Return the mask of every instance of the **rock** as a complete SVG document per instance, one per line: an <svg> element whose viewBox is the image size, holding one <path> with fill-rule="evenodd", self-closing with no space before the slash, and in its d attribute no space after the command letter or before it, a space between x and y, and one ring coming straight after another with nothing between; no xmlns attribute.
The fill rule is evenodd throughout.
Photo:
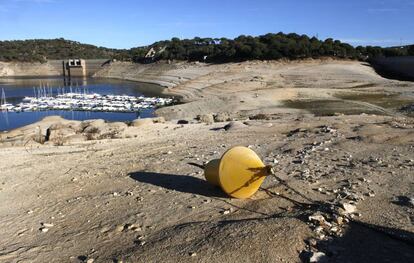
<svg viewBox="0 0 414 263"><path fill-rule="evenodd" d="M48 228L55 226L54 225L50 223L41 223L42 226Z"/></svg>
<svg viewBox="0 0 414 263"><path fill-rule="evenodd" d="M132 225L133 226L129 229L135 232L139 232L143 230L142 229L140 226Z"/></svg>
<svg viewBox="0 0 414 263"><path fill-rule="evenodd" d="M135 224L125 224L123 228L123 230L130 230L136 232L142 231L142 228L139 226Z"/></svg>
<svg viewBox="0 0 414 263"><path fill-rule="evenodd" d="M189 124L189 121L187 120L179 120L178 119L177 124Z"/></svg>
<svg viewBox="0 0 414 263"><path fill-rule="evenodd" d="M37 142L38 143L43 144L46 140L47 133L47 129L43 129L39 126L35 128L34 133L32 136L33 141Z"/></svg>
<svg viewBox="0 0 414 263"><path fill-rule="evenodd" d="M287 137L290 137L298 133L304 132L303 133L307 132L307 129L301 128L297 128L297 129L290 131L287 135Z"/></svg>
<svg viewBox="0 0 414 263"><path fill-rule="evenodd" d="M138 119L134 120L131 124L131 126L136 127L144 126L153 124L153 120L150 118L147 118L143 119Z"/></svg>
<svg viewBox="0 0 414 263"><path fill-rule="evenodd" d="M230 117L228 113L226 113L222 112L224 113L219 113L214 116L214 121L217 122L225 122L230 120Z"/></svg>
<svg viewBox="0 0 414 263"><path fill-rule="evenodd" d="M201 114L203 115L198 115L197 118L200 122L205 123L209 125L213 123L214 123L214 118L212 114Z"/></svg>
<svg viewBox="0 0 414 263"><path fill-rule="evenodd" d="M335 221L334 222L338 225L342 225L344 222L344 218L340 216L336 216L335 219Z"/></svg>
<svg viewBox="0 0 414 263"><path fill-rule="evenodd" d="M314 214L308 217L309 221L314 222L315 222L319 225L326 225L327 223L327 222L324 217L320 214Z"/></svg>
<svg viewBox="0 0 414 263"><path fill-rule="evenodd" d="M152 119L153 121L153 123L165 123L166 121L164 117L156 117Z"/></svg>
<svg viewBox="0 0 414 263"><path fill-rule="evenodd" d="M67 126L60 122L56 123L55 123L49 126L48 130L51 131L63 129L67 127Z"/></svg>
<svg viewBox="0 0 414 263"><path fill-rule="evenodd" d="M113 127L109 124L106 125L100 128L100 130L95 134L88 134L89 137L87 138L92 139L107 139L118 138L120 133L124 130L123 129L122 127Z"/></svg>
<svg viewBox="0 0 414 263"><path fill-rule="evenodd" d="M229 123L225 126L224 127L225 130L228 131L236 130L245 128L248 126L244 124L241 122L237 121L233 121Z"/></svg>
<svg viewBox="0 0 414 263"><path fill-rule="evenodd" d="M357 211L355 210L357 210L355 205L348 203L342 203L341 205L344 211L342 212L345 214L351 214L355 212Z"/></svg>
<svg viewBox="0 0 414 263"><path fill-rule="evenodd" d="M310 258L309 257L309 261L310 263L314 263L319 262L319 263L323 262L327 262L327 258L325 254L322 252L313 252Z"/></svg>
<svg viewBox="0 0 414 263"><path fill-rule="evenodd" d="M49 229L45 227L41 227L39 230L44 233L48 232L49 230Z"/></svg>
<svg viewBox="0 0 414 263"><path fill-rule="evenodd" d="M104 126L106 122L104 121L106 120L100 119L93 119L95 120L90 120L84 121L90 124L88 126L100 127Z"/></svg>
<svg viewBox="0 0 414 263"><path fill-rule="evenodd" d="M125 226L123 225L118 225L115 229L116 232L120 232L124 231L125 227L124 229Z"/></svg>
<svg viewBox="0 0 414 263"><path fill-rule="evenodd" d="M93 258L89 258L86 262L87 263L93 263L94 261L94 259Z"/></svg>
<svg viewBox="0 0 414 263"><path fill-rule="evenodd" d="M224 215L230 214L231 211L229 210L225 210L220 213Z"/></svg>
<svg viewBox="0 0 414 263"><path fill-rule="evenodd" d="M84 142L88 140L88 137L82 134L76 134L64 138L63 142L64 144L68 144Z"/></svg>
<svg viewBox="0 0 414 263"><path fill-rule="evenodd" d="M118 131L122 131L126 129L127 129L128 125L126 123L122 122L114 122L106 124L113 129L116 129Z"/></svg>
<svg viewBox="0 0 414 263"><path fill-rule="evenodd" d="M269 114L265 114L262 113L258 114L257 114L249 117L250 120L271 120L271 116Z"/></svg>
<svg viewBox="0 0 414 263"><path fill-rule="evenodd" d="M198 253L192 252L190 254L191 257L195 257L197 254Z"/></svg>
<svg viewBox="0 0 414 263"><path fill-rule="evenodd" d="M76 135L76 131L70 128L66 127L59 129L49 130L48 139L48 140L53 142L56 143L63 143L63 142L65 139L65 137Z"/></svg>
<svg viewBox="0 0 414 263"><path fill-rule="evenodd" d="M104 126L105 126L105 120L101 119L97 119L95 120L90 120L82 121L79 126L79 131L77 132L94 133L100 131L98 130ZM86 130L87 129L89 130Z"/></svg>
<svg viewBox="0 0 414 263"><path fill-rule="evenodd" d="M83 131L83 133L95 134L100 132L100 128L99 127L91 126L87 126Z"/></svg>

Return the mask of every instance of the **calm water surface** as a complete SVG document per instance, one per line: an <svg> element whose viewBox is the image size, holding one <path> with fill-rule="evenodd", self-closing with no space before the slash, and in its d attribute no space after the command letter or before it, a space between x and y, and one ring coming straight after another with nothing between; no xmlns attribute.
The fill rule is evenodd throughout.
<svg viewBox="0 0 414 263"><path fill-rule="evenodd" d="M30 124L34 122L38 121L47 116L58 115L66 119L75 120L98 119L104 119L108 121L130 121L139 118L153 117L154 109L146 109L138 113L101 112L73 111L47 111L25 112L0 112L0 131L4 131L9 130ZM125 95L140 96L140 95L149 96L160 96L163 88L157 85L152 84L106 79L72 79L72 92L78 91L82 92L85 90L90 93ZM20 103L25 96L34 96L33 87L36 87L48 85L54 89L53 92L57 93L57 87L63 87L63 80L60 78L0 78L0 92L3 87L6 95L7 103ZM70 87L65 87L67 93Z"/></svg>

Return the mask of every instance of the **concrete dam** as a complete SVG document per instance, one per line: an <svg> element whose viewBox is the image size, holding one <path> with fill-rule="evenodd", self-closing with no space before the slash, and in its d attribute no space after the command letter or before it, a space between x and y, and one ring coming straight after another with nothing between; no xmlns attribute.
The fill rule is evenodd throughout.
<svg viewBox="0 0 414 263"><path fill-rule="evenodd" d="M19 77L26 76L24 77L33 76L63 76L64 73L66 76L69 74L68 70L70 70L70 75L74 77L89 77L93 75L100 70L106 65L111 63L111 59L85 59L87 60L79 59L63 59L61 60L50 60L44 63L36 62L0 62L0 77ZM65 65L65 71L63 65Z"/></svg>
<svg viewBox="0 0 414 263"><path fill-rule="evenodd" d="M106 65L111 63L111 60L107 59L91 59L87 60L81 59L68 59L64 60L51 60L47 62L57 71L61 73L58 75L69 77L73 76L74 77L89 77L93 75L100 70Z"/></svg>

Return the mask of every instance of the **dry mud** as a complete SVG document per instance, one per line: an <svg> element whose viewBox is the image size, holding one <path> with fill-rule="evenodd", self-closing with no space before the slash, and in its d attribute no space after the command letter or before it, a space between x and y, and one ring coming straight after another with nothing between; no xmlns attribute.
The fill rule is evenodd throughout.
<svg viewBox="0 0 414 263"><path fill-rule="evenodd" d="M51 118L39 123L1 135L0 164L0 262L281 262L327 262L412 262L414 258L414 119L397 109L404 103L411 103L414 87L412 83L387 80L380 77L369 67L357 62L325 61L308 61L289 63L261 62L215 65L166 65L152 81L170 72L178 82L171 84L166 92L182 96L186 104L161 109L157 112L171 121L140 122L131 126L99 122L92 137L76 141L36 143L30 134L60 123L62 131L68 125L82 135L89 126ZM201 170L188 163L202 164L219 157L229 148L236 145L243 145L256 151L265 163L274 165L277 177L266 178L263 188L248 200L231 199L205 181ZM192 120L197 114L220 113L237 120L229 125L229 121L202 123ZM135 80L140 80L131 65L122 65ZM177 124L177 119L187 119L190 124ZM377 94L391 94L387 101ZM110 137L100 136L111 130ZM187 80L179 72L187 72ZM338 114L349 109L348 115Z"/></svg>

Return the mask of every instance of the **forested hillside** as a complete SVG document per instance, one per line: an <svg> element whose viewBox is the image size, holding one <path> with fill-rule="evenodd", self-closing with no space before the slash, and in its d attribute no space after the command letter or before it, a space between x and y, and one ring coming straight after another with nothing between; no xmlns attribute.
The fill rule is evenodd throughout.
<svg viewBox="0 0 414 263"><path fill-rule="evenodd" d="M51 59L80 58L89 59L96 59L100 58L117 59L122 61L149 62L163 59L168 60L201 61L220 63L233 61L256 60L298 59L309 58L330 57L348 59L360 59L364 60L379 56L399 56L414 55L414 45L410 46L386 48L367 46L354 47L346 43L329 38L323 41L316 38L293 33L285 34L280 32L276 34L268 34L255 37L242 35L234 39L220 38L206 38L182 39L174 38L170 40L157 42L149 46L133 48L126 50L104 48L63 39L44 40L0 41L0 61L19 61L28 62L37 61L44 62ZM150 58L145 57L150 49L155 51Z"/></svg>
<svg viewBox="0 0 414 263"><path fill-rule="evenodd" d="M110 58L115 58L119 55L129 52L125 50L118 50L94 46L95 45L82 44L78 42L62 39L45 40L41 39L35 39L37 40L9 41L0 41L0 61L11 61L32 62L36 61L43 62L54 59L79 58L89 59Z"/></svg>

